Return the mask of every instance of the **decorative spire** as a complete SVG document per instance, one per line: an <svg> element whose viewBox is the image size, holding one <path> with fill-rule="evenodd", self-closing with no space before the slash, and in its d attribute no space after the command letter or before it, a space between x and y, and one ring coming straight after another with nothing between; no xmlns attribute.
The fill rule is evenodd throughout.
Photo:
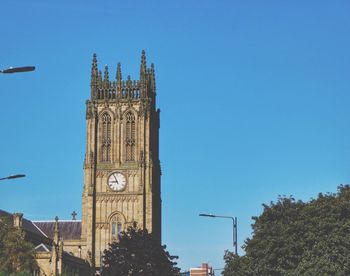
<svg viewBox="0 0 350 276"><path fill-rule="evenodd" d="M96 97L96 91L98 76L98 71L97 58L95 53L94 52L93 57L91 73L91 97L92 99Z"/></svg>
<svg viewBox="0 0 350 276"><path fill-rule="evenodd" d="M93 55L92 67L91 74L91 81L95 80L98 74L97 56L95 52Z"/></svg>
<svg viewBox="0 0 350 276"><path fill-rule="evenodd" d="M117 65L117 70L116 77L117 83L120 83L122 79L121 66L121 65L119 62Z"/></svg>
<svg viewBox="0 0 350 276"><path fill-rule="evenodd" d="M109 66L105 65L104 76L104 81L107 82L109 81L109 78L108 67Z"/></svg>
<svg viewBox="0 0 350 276"><path fill-rule="evenodd" d="M155 70L153 62L151 65L151 80L153 91L154 94L156 91L155 76Z"/></svg>
<svg viewBox="0 0 350 276"><path fill-rule="evenodd" d="M110 85L109 78L108 67L109 66L105 65L104 75L103 86L105 89L109 89Z"/></svg>
<svg viewBox="0 0 350 276"><path fill-rule="evenodd" d="M59 227L58 218L59 220L58 216L55 217L54 230L54 241L56 244L57 246L59 239Z"/></svg>
<svg viewBox="0 0 350 276"><path fill-rule="evenodd" d="M131 76L129 74L127 77L126 86L131 86L132 84Z"/></svg>
<svg viewBox="0 0 350 276"><path fill-rule="evenodd" d="M145 80L146 78L146 59L145 50L142 50L141 60L140 71L140 80Z"/></svg>
<svg viewBox="0 0 350 276"><path fill-rule="evenodd" d="M100 71L98 71L98 78L97 79L98 87L101 87L102 85L102 72Z"/></svg>
<svg viewBox="0 0 350 276"><path fill-rule="evenodd" d="M59 219L57 215L55 218L55 231L58 230L58 221Z"/></svg>

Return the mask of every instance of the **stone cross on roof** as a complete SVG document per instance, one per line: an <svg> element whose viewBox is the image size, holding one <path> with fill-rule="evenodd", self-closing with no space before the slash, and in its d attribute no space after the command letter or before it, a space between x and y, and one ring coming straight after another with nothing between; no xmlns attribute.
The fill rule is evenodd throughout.
<svg viewBox="0 0 350 276"><path fill-rule="evenodd" d="M71 215L72 215L72 220L76 220L76 218L77 214L74 210Z"/></svg>

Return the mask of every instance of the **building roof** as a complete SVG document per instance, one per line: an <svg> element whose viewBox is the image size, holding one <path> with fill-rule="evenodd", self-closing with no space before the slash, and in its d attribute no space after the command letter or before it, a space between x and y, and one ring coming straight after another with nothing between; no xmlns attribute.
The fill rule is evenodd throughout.
<svg viewBox="0 0 350 276"><path fill-rule="evenodd" d="M58 221L59 225L59 229L60 237L64 240L76 240L80 239L81 235L81 221L77 220L69 220L67 221ZM54 233L54 229L55 221L32 221L33 224L37 227L50 238L53 239Z"/></svg>
<svg viewBox="0 0 350 276"><path fill-rule="evenodd" d="M33 222L24 218L22 218L22 226L25 231L33 233L40 236L45 236L45 234L38 229L33 223ZM0 210L0 217L6 217L12 221L13 221L13 214L7 212L3 210Z"/></svg>
<svg viewBox="0 0 350 276"><path fill-rule="evenodd" d="M54 233L54 226L55 222L54 220L46 221L31 221L22 217L22 226L25 231L47 238L53 239ZM81 220L64 220L62 221L58 221L59 227L60 237L64 240L76 240L80 239L81 235ZM13 214L0 209L0 217L5 217L12 221L13 221Z"/></svg>
<svg viewBox="0 0 350 276"><path fill-rule="evenodd" d="M41 243L42 244L37 245L34 250L36 251L34 252L51 252L52 246L49 246L45 244Z"/></svg>

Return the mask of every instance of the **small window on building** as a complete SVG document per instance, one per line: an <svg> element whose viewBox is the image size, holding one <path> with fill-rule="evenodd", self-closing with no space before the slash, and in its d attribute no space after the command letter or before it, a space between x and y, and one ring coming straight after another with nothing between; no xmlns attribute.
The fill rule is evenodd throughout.
<svg viewBox="0 0 350 276"><path fill-rule="evenodd" d="M119 236L123 230L123 225L121 221L121 218L117 215L112 218L110 223L111 235L111 241L118 240Z"/></svg>
<svg viewBox="0 0 350 276"><path fill-rule="evenodd" d="M119 223L117 225L117 232L118 236L121 234L122 230L122 225L123 224Z"/></svg>
<svg viewBox="0 0 350 276"><path fill-rule="evenodd" d="M116 237L117 232L116 231L116 222L112 222L112 238L115 239Z"/></svg>

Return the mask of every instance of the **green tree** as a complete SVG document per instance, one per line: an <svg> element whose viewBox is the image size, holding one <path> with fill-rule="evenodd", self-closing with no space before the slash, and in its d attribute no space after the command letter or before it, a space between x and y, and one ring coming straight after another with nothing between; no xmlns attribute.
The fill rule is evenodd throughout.
<svg viewBox="0 0 350 276"><path fill-rule="evenodd" d="M178 258L177 256L172 256L165 250L166 246L161 244L146 230L138 229L135 224L132 226L128 227L128 229L120 234L118 241L111 244L109 249L104 251L102 275L110 275L117 276L134 275L153 276L157 275L166 276L179 275L179 268L175 267L177 263L174 260Z"/></svg>
<svg viewBox="0 0 350 276"><path fill-rule="evenodd" d="M263 213L258 217L253 217L254 222L252 226L253 230L252 238L246 240L244 246L246 256L236 256L230 252L226 252L224 258L226 264L223 275L227 276L234 275L339 275L350 275L350 185L340 185L336 194L319 194L317 199L313 199L308 202L297 201L291 197L279 197L276 203L264 204Z"/></svg>
<svg viewBox="0 0 350 276"><path fill-rule="evenodd" d="M24 239L24 233L19 229L14 227L10 220L7 220L1 217L0 222L0 275L31 275L37 268L37 264L34 257L33 249L33 245Z"/></svg>

